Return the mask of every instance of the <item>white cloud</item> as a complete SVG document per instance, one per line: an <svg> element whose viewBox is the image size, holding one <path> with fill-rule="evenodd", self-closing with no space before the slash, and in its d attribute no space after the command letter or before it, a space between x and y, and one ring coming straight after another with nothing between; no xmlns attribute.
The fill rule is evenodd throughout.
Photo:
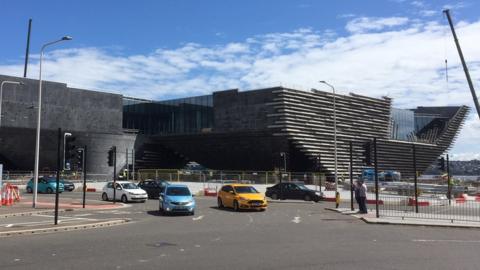
<svg viewBox="0 0 480 270"><path fill-rule="evenodd" d="M356 18L348 22L345 29L352 33L362 33L370 31L379 31L388 28L404 25L410 20L405 17L397 17L379 18L363 17L359 17L361 18Z"/></svg>
<svg viewBox="0 0 480 270"><path fill-rule="evenodd" d="M463 158L474 157L480 153L480 132L479 122L450 31L447 26L429 21L410 20L404 17L382 18L364 18L348 22L352 35L340 36L331 31L317 32L311 29L302 29L286 33L275 33L256 36L240 41L214 46L190 43L174 49L157 49L149 54L124 55L97 48L82 48L51 51L45 55L44 70L44 79L67 83L71 87L75 87L119 93L129 96L150 99L159 99L206 94L219 90L235 88L252 89L283 84L305 89L315 88L329 90L318 84L319 79L332 83L340 94L352 92L374 97L387 96L394 98L394 105L403 108L411 108L417 106L439 106L464 104L474 108L451 153L456 157ZM480 84L480 21L458 23L456 28L477 92ZM18 64L0 64L0 74L19 76L23 73L23 64L18 59ZM28 74L38 74L38 56L32 56ZM449 84L445 82L444 62L445 56L449 62ZM366 26L365 22L370 22L372 26Z"/></svg>
<svg viewBox="0 0 480 270"><path fill-rule="evenodd" d="M451 4L447 4L443 6L443 9L453 9L455 10L465 8L471 5L463 1L458 1L456 2Z"/></svg>
<svg viewBox="0 0 480 270"><path fill-rule="evenodd" d="M439 14L440 12L436 10L421 10L419 11L420 15L421 15L425 17L429 17Z"/></svg>
<svg viewBox="0 0 480 270"><path fill-rule="evenodd" d="M411 5L416 7L418 8L421 8L425 6L425 3L422 1L413 1L412 0Z"/></svg>

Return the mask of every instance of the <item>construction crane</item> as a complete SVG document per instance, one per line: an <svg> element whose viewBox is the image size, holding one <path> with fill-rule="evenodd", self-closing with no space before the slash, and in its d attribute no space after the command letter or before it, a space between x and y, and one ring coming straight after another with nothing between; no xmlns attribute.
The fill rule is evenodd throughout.
<svg viewBox="0 0 480 270"><path fill-rule="evenodd" d="M462 51L456 34L455 31L449 11L449 9L446 9L443 11L446 15L449 23L454 39L463 67L469 86L479 118L480 118L480 108L478 100L468 69L464 59Z"/></svg>

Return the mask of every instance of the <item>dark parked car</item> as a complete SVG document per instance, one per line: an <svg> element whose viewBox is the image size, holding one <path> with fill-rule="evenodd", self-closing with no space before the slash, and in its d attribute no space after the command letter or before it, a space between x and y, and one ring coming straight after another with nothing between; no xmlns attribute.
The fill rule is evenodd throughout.
<svg viewBox="0 0 480 270"><path fill-rule="evenodd" d="M142 180L138 185L139 187L147 192L148 196L148 198L158 199L159 198L159 194L163 192L165 188L166 185L168 185L168 182L164 180L160 180L148 179L146 180Z"/></svg>
<svg viewBox="0 0 480 270"><path fill-rule="evenodd" d="M299 182L282 182L284 183L279 183L271 187L267 187L265 195L275 200L280 199L295 199L309 201L313 201L317 202L323 199L323 193L310 189L303 184L305 183Z"/></svg>
<svg viewBox="0 0 480 270"><path fill-rule="evenodd" d="M75 186L73 182L68 181L60 179L60 182L63 183L64 189L66 191L73 191L75 188Z"/></svg>

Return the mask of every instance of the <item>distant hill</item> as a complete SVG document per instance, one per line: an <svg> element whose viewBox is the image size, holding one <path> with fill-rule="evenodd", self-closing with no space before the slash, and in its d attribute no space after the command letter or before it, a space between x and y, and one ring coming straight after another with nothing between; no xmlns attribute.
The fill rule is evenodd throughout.
<svg viewBox="0 0 480 270"><path fill-rule="evenodd" d="M450 161L450 173L453 175L480 175L480 160L473 160L469 161ZM436 166L436 164L434 164L431 166L426 170L424 174L432 174L436 175L438 174L442 174L442 173Z"/></svg>

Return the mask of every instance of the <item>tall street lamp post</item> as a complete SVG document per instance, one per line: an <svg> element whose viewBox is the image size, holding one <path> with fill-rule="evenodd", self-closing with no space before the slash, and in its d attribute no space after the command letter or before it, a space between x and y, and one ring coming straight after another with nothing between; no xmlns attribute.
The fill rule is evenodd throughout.
<svg viewBox="0 0 480 270"><path fill-rule="evenodd" d="M338 187L337 166L337 139L336 118L336 99L335 88L330 84L325 81L319 81L319 82L328 86L332 89L333 93L333 109L334 129L334 168L335 186L335 190L336 206L338 209L339 205L339 196Z"/></svg>
<svg viewBox="0 0 480 270"><path fill-rule="evenodd" d="M33 200L32 207L34 208L36 207L37 197L38 177L39 163L40 135L41 122L42 88L42 62L45 48L50 45L60 42L65 41L72 40L72 37L68 36L65 36L60 39L44 44L41 49L39 65L39 82L38 105L37 126L36 133L36 137L35 160L34 174L33 183Z"/></svg>
<svg viewBox="0 0 480 270"><path fill-rule="evenodd" d="M1 127L2 113L2 108L3 98L2 100L3 94L3 88L5 84L21 85L25 85L24 84L23 82L11 81L3 81L0 86L0 125Z"/></svg>

